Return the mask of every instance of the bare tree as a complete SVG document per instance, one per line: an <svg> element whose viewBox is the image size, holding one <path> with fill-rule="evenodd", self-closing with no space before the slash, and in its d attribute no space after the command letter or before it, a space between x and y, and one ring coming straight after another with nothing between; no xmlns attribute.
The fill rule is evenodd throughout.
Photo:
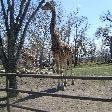
<svg viewBox="0 0 112 112"><path fill-rule="evenodd" d="M85 53L86 51L85 46L87 38L86 36L86 32L88 28L88 26L89 26L87 17L81 16L79 16L79 11L77 10L72 12L68 15L68 16L66 21L61 25L60 30L61 39L69 44L71 43L75 44L72 46L74 46L74 50L72 51L74 51L73 56L74 54L73 58L74 56L74 66L76 65L78 60L78 54L79 56L80 52L84 52Z"/></svg>
<svg viewBox="0 0 112 112"><path fill-rule="evenodd" d="M86 50L85 47L87 43L85 42L87 42L86 31L87 31L89 26L87 17L77 15L79 14L79 12L77 9L76 13L71 15L72 17L73 23L74 21L73 29L72 29L74 33L73 32L74 41L73 39L75 51L74 49L75 52L74 53L74 59L75 61L74 66L77 65L78 58L79 52L80 54L79 49L81 51L82 50L85 54Z"/></svg>
<svg viewBox="0 0 112 112"><path fill-rule="evenodd" d="M13 0L0 0L1 14L3 21L2 19L4 31L5 37L4 36L3 34L0 34L0 56L4 67L6 72L10 73L14 73L18 71L16 71L17 66L16 66L24 43L26 35L27 35L27 28L28 30L30 23L31 25L32 20L36 14L39 9L45 1L45 0L38 1L38 7L37 4L35 10L33 10L29 12L29 10L31 6L31 0L19 0L21 1ZM9 86L12 88L17 88L16 77L13 75L9 76L8 75L9 81ZM3 44L4 39L6 39L6 47L4 47L4 42ZM3 31L1 28L0 30L2 30Z"/></svg>

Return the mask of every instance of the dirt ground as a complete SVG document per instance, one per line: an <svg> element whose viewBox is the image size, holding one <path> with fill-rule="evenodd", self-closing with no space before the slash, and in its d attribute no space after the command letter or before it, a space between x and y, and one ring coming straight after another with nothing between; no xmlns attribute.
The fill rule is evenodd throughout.
<svg viewBox="0 0 112 112"><path fill-rule="evenodd" d="M86 97L103 98L107 98L112 99L112 81L97 81L79 80L75 80L75 85L71 85L71 80L68 80L67 82L67 86L64 91L57 91L56 86L57 88L57 80L47 79L43 79L25 78L18 78L18 84L19 89L29 90L34 91L38 91L52 93L57 93L61 94L78 96L82 97ZM44 110L50 112L112 112L112 102L95 101L87 100L72 99L66 98L61 98L46 96L41 96L25 94L19 93L19 96L15 98L11 99L14 104L22 105L23 106L32 108L37 109ZM11 106L11 112L32 112L30 111L21 109L13 108ZM6 108L2 108L1 107L0 112L5 112L6 110Z"/></svg>

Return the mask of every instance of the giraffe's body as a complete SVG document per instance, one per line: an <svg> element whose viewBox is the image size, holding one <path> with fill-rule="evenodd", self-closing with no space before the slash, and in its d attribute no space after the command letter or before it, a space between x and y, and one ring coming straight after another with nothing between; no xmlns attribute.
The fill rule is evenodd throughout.
<svg viewBox="0 0 112 112"><path fill-rule="evenodd" d="M41 8L44 10L50 10L52 14L52 16L50 26L51 42L52 42L51 49L52 53L56 66L56 70L58 74L61 74L62 68L66 69L68 68L67 66L68 64L66 63L69 63L69 65L72 65L72 50L70 46L66 43L61 40L59 35L56 31L55 29L56 21L56 13L55 8L52 3L48 2L46 2L46 4Z"/></svg>
<svg viewBox="0 0 112 112"><path fill-rule="evenodd" d="M69 63L69 65L72 64L72 52L71 48L68 44L64 42L59 39L60 40L55 41L54 45L53 43L51 47L53 57L55 61L57 67L55 68L57 68L57 72L58 74L61 73L62 69L67 69L68 68L68 64L66 63Z"/></svg>

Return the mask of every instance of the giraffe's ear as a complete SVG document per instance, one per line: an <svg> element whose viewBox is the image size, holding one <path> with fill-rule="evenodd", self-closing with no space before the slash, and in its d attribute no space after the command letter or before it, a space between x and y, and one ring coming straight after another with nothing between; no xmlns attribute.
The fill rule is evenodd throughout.
<svg viewBox="0 0 112 112"><path fill-rule="evenodd" d="M51 0L49 3L53 5L55 3L53 2L55 1Z"/></svg>
<svg viewBox="0 0 112 112"><path fill-rule="evenodd" d="M53 0L49 2L54 8L56 6L56 2Z"/></svg>
<svg viewBox="0 0 112 112"><path fill-rule="evenodd" d="M44 6L41 7L42 10L52 10L53 8L51 3L50 2L46 2Z"/></svg>

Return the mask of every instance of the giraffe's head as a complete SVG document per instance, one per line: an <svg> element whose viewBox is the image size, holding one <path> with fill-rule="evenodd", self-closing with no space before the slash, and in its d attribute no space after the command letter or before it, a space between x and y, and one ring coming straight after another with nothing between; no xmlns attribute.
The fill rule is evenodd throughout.
<svg viewBox="0 0 112 112"><path fill-rule="evenodd" d="M48 10L53 11L55 9L53 3L53 1L49 1L51 2L46 2L44 6L41 7L42 10Z"/></svg>

